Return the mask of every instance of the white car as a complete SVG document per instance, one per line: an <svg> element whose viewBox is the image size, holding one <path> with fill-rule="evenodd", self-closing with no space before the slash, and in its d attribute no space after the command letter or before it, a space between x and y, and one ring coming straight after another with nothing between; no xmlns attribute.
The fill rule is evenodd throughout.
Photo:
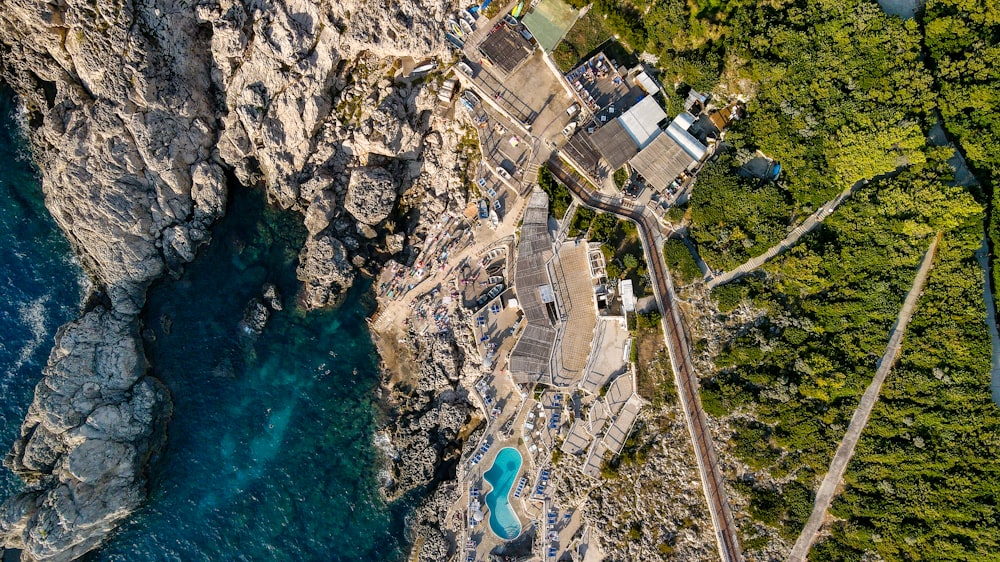
<svg viewBox="0 0 1000 562"><path fill-rule="evenodd" d="M508 181L512 179L512 177L508 171L501 166L496 167L496 173L502 178Z"/></svg>

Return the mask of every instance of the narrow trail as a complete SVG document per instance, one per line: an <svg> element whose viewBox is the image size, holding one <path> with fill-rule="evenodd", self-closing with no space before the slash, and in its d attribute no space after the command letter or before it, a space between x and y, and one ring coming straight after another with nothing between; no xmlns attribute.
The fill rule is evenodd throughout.
<svg viewBox="0 0 1000 562"><path fill-rule="evenodd" d="M710 289L737 279L756 270L769 260L794 246L801 237L815 229L818 225L858 189L870 182L867 180L861 180L844 190L836 197L822 206L788 234L783 240L760 255L752 258L734 269L719 275L709 280L707 284Z"/></svg>
<svg viewBox="0 0 1000 562"><path fill-rule="evenodd" d="M905 330L914 313L915 307L931 269L938 244L943 234L939 232L930 245L924 257L894 325L884 354L877 364L877 369L872 381L863 395L831 463L830 467L817 492L813 511L797 540L788 558L789 562L804 562L811 547L815 540L852 456L857 443L880 393L882 385L898 358Z"/></svg>

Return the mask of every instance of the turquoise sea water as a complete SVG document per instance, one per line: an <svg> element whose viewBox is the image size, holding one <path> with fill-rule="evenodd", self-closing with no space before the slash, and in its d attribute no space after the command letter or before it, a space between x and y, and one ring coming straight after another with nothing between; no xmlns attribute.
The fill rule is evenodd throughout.
<svg viewBox="0 0 1000 562"><path fill-rule="evenodd" d="M404 520L411 508L404 502L386 506L377 493L377 456L372 444L377 409L372 397L378 381L377 358L363 319L373 304L367 287L357 287L339 310L305 314L295 307L297 250L306 236L299 217L269 209L258 192L235 186L226 216L213 231L213 241L178 280L164 280L150 288L143 323L149 337L145 345L154 373L168 386L175 406L166 447L150 469L150 500L98 551L85 558L91 562L208 561L396 561L405 558ZM9 96L5 96L0 134L0 237L0 298L0 427L5 451L13 441L50 347L55 327L75 316L81 296L79 267L72 261L70 249L41 207L39 188L28 164L20 161L11 173ZM248 300L259 295L264 282L276 283L283 297L284 311L275 313L261 335L250 337L238 327ZM5 498L19 483L7 470L0 470L0 491Z"/></svg>
<svg viewBox="0 0 1000 562"><path fill-rule="evenodd" d="M521 525L509 502L510 491L519 473L522 463L522 457L516 448L508 447L498 452L492 467L484 475L485 480L492 486L492 490L487 494L485 500L490 512L489 523L491 529L500 539L514 539L521 533Z"/></svg>
<svg viewBox="0 0 1000 562"><path fill-rule="evenodd" d="M367 287L357 287L339 310L305 314L295 308L295 264L305 233L299 218L267 209L259 192L236 187L225 218L214 229L212 242L179 280L165 280L150 289L143 325L156 336L145 348L155 373L170 389L174 405L167 446L151 470L151 501L92 560L104 562L263 560L313 561L398 560L404 557L403 522L407 505L386 506L377 495L377 456L372 444L376 409L371 398L378 381L376 356L363 318L372 305ZM259 295L265 281L278 285L286 310L274 314L261 336L250 337L238 326L248 300Z"/></svg>
<svg viewBox="0 0 1000 562"><path fill-rule="evenodd" d="M12 93L0 84L0 455L4 455L19 434L20 424L27 410L52 345L55 330L62 324L75 317L87 282L67 242L62 236L44 206L40 187L22 139L18 137L13 117L14 107ZM8 471L0 467L0 501L18 488L20 482Z"/></svg>

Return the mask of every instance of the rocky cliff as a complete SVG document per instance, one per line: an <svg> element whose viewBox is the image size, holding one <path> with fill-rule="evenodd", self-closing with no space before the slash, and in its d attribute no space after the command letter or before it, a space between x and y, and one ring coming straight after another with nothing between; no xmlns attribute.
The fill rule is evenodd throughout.
<svg viewBox="0 0 1000 562"><path fill-rule="evenodd" d="M170 402L162 386L144 374L146 365L136 333L147 286L159 276L178 271L210 237L210 225L224 213L231 178L265 188L271 203L305 213L309 236L299 260L307 306L329 306L352 282L358 269L367 271L417 245L423 217L435 217L444 208L464 205L451 149L459 135L449 130L432 131L433 81L415 84L399 77L397 56L422 57L444 54L439 24L453 7L449 0L425 0L388 6L360 1L256 0L5 0L0 6L0 72L18 93L29 117L31 142L48 208L96 281L97 301L81 319L62 328L18 441L4 463L27 481L29 490L5 502L0 510L0 543L24 549L26 560L70 560L95 547L145 496L144 466L162 438Z"/></svg>

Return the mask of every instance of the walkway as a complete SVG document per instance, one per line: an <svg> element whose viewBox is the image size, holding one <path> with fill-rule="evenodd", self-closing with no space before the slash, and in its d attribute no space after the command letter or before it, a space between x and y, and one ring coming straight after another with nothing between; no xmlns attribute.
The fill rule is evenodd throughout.
<svg viewBox="0 0 1000 562"><path fill-rule="evenodd" d="M791 562L804 562L811 546L814 542L853 453L886 378L899 356L902 341L907 325L913 314L916 303L922 291L932 265L937 246L943 234L938 233L927 251L919 268L912 286L899 313L884 354L878 363L878 367L873 379L863 395L858 406L853 415L849 426L835 454L828 471L817 492L813 511L787 559Z"/></svg>
<svg viewBox="0 0 1000 562"><path fill-rule="evenodd" d="M788 234L783 240L762 254L751 259L734 269L709 280L707 284L710 289L737 279L756 270L769 260L792 247L798 242L801 237L810 232L817 226L859 188L869 183L869 180L861 180L845 190L832 200L822 206Z"/></svg>
<svg viewBox="0 0 1000 562"><path fill-rule="evenodd" d="M702 409L698 392L699 381L690 357L690 345L677 306L672 285L661 251L663 239L656 216L645 206L635 207L632 201L594 192L581 182L557 156L553 155L546 164L556 177L586 206L621 217L636 223L647 259L656 300L664 314L662 323L680 400L691 436L705 494L716 535L722 562L742 562L736 527L726 493L706 415Z"/></svg>

